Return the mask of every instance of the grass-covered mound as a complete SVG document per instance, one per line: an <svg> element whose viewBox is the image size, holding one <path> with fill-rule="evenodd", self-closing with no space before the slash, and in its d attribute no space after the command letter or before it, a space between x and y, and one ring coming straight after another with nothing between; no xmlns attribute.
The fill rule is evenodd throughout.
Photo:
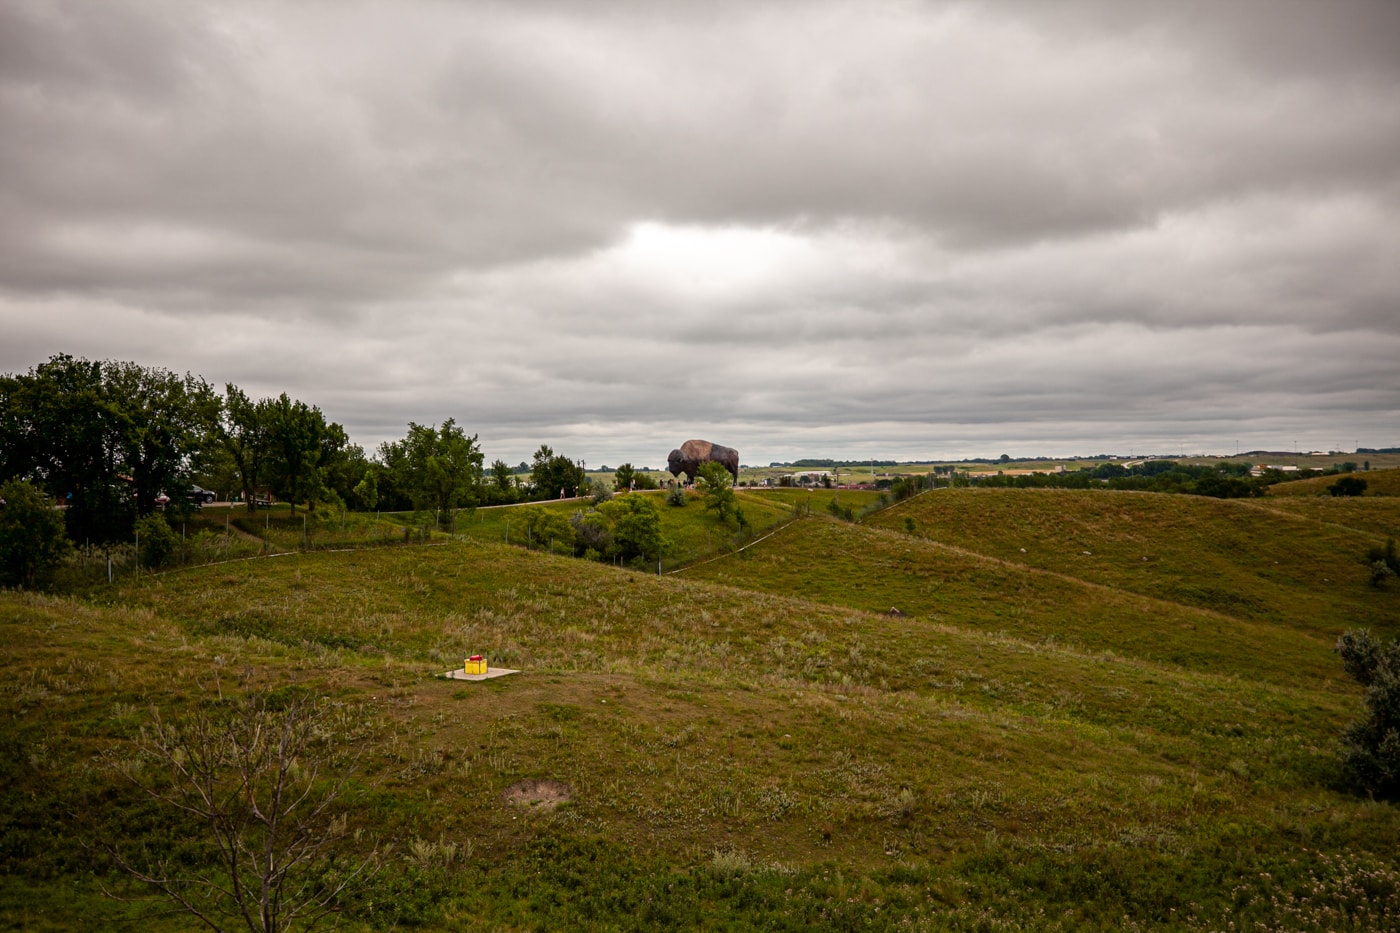
<svg viewBox="0 0 1400 933"><path fill-rule="evenodd" d="M356 761L347 856L392 841L379 874L341 899L340 928L523 929L1062 929L1385 928L1398 906L1395 807L1350 795L1341 784L1336 737L1361 704L1329 650L1337 632L1360 621L1393 635L1400 594L1347 578L1360 533L1245 505L1127 494L957 490L928 493L860 527L817 513L725 558L663 577L481 541L288 556L185 570L96 592L88 601L0 594L3 635L0 923L15 929L192 928L190 921L102 896L136 893L95 840L194 853L199 829L158 811L121 778L119 765L154 707L174 717L207 693L302 684L323 697L333 767ZM476 651L524 673L477 685L435 676ZM553 809L509 803L524 781L567 789L567 800Z"/></svg>
<svg viewBox="0 0 1400 933"><path fill-rule="evenodd" d="M1283 498L1329 496L1328 488L1344 476L1366 481L1365 496L1400 496L1400 469L1383 469L1353 472L1349 474L1318 476L1271 485L1268 490L1269 497Z"/></svg>

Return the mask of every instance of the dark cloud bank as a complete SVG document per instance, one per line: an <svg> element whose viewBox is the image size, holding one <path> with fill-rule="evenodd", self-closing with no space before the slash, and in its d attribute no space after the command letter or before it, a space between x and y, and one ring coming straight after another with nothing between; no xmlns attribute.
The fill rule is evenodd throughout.
<svg viewBox="0 0 1400 933"><path fill-rule="evenodd" d="M519 460L542 441L592 462L658 462L684 436L713 436L756 462L811 454L896 457L1146 450L1382 446L1400 444L1400 107L1400 5L1391 2L662 4L43 2L0 3L0 370L24 370L55 352L140 361L314 401L365 445L450 416L480 433L488 455Z"/></svg>

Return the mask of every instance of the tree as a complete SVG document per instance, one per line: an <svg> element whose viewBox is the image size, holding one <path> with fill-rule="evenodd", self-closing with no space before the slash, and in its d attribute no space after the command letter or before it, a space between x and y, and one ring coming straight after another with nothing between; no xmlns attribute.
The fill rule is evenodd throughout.
<svg viewBox="0 0 1400 933"><path fill-rule="evenodd" d="M52 568L58 565L72 547L65 536L63 515L29 481L12 480L0 486L0 584L25 588L32 588L44 582Z"/></svg>
<svg viewBox="0 0 1400 933"><path fill-rule="evenodd" d="M578 512L569 520L573 529L575 546L587 559L599 559L608 558L616 552L612 526L607 517L598 507L584 512Z"/></svg>
<svg viewBox="0 0 1400 933"><path fill-rule="evenodd" d="M233 924L261 933L312 925L335 908L337 897L376 869L377 851L360 860L338 861L336 848L346 839L346 823L339 804L351 771L342 769L336 777L325 774L336 750L323 704L300 690L289 696L261 692L239 699L205 698L187 720L170 722L155 713L136 744L138 759L115 762L119 770L176 820L192 820L205 834L179 856L130 852L111 842L105 846L118 865L216 931Z"/></svg>
<svg viewBox="0 0 1400 933"><path fill-rule="evenodd" d="M270 477L273 488L279 497L288 500L294 515L296 501L305 501L313 510L315 501L323 495L324 483L323 462L346 441L346 435L338 424L328 424L319 408L289 398L285 392L278 397L270 402L266 414L266 431L270 454Z"/></svg>
<svg viewBox="0 0 1400 933"><path fill-rule="evenodd" d="M253 403L240 388L229 383L226 387L223 415L216 435L232 460L240 483L242 497L250 514L255 511L258 488L266 470L266 465L272 454L269 432L272 402L268 398Z"/></svg>
<svg viewBox="0 0 1400 933"><path fill-rule="evenodd" d="M629 495L609 502L600 508L611 518L614 542L619 556L626 560L638 559L652 561L659 559L665 547L665 540L662 534L660 512L651 499L637 495Z"/></svg>
<svg viewBox="0 0 1400 933"><path fill-rule="evenodd" d="M58 354L23 375L0 378L0 479L25 478L66 507L64 515L68 536L74 540L115 541L129 538L136 505L120 462L119 418L104 384L103 364Z"/></svg>
<svg viewBox="0 0 1400 933"><path fill-rule="evenodd" d="M636 472L633 466L629 463L624 463L617 468L614 477L614 488L618 491L628 491L632 489L636 479Z"/></svg>
<svg viewBox="0 0 1400 933"><path fill-rule="evenodd" d="M1363 495L1368 485L1366 480L1354 476L1345 475L1326 488L1332 497L1350 497Z"/></svg>
<svg viewBox="0 0 1400 933"><path fill-rule="evenodd" d="M322 442L322 455L319 467L322 473L324 493L328 501L344 507L351 507L362 510L374 507L365 503L358 496L356 491L365 474L371 465L360 445L351 443L342 426L334 422L327 424L327 432Z"/></svg>
<svg viewBox="0 0 1400 933"><path fill-rule="evenodd" d="M163 492L182 503L192 479L197 454L217 429L221 402L209 384L187 373L183 377L161 368L147 368L134 363L109 363L104 366L105 388L117 417L121 466L132 481L138 516L155 512L157 496Z"/></svg>
<svg viewBox="0 0 1400 933"><path fill-rule="evenodd" d="M467 436L451 417L440 426L423 426L411 422L404 440L381 445L381 452L386 463L395 472L398 489L407 493L416 509L434 510L444 527L450 526L451 517L460 505L476 503L481 482L483 455L477 447L477 435Z"/></svg>
<svg viewBox="0 0 1400 933"><path fill-rule="evenodd" d="M157 496L164 491L181 502L211 431L217 424L220 400L202 379L127 362L93 362L59 354L24 376L6 377L0 385L0 446L7 474L31 479L67 508L66 521L70 538L104 541L129 539L134 517L155 511Z"/></svg>
<svg viewBox="0 0 1400 933"><path fill-rule="evenodd" d="M1340 657L1347 673L1365 688L1364 701L1367 713L1365 718L1348 726L1343 733L1344 765L1350 777L1363 789L1373 794L1389 796L1400 792L1400 639L1393 639L1387 644L1378 643L1366 630L1349 630L1340 637L1334 649Z"/></svg>
<svg viewBox="0 0 1400 933"><path fill-rule="evenodd" d="M526 522L527 540L531 547L548 547L552 552L557 544L564 544L572 552L575 539L574 528L568 517L556 510L537 506L530 506L521 510L521 517Z"/></svg>
<svg viewBox="0 0 1400 933"><path fill-rule="evenodd" d="M370 466L365 471L361 480L354 488L355 495L364 505L366 509L371 510L375 509L379 501L378 482L378 468Z"/></svg>
<svg viewBox="0 0 1400 933"><path fill-rule="evenodd" d="M538 500L554 499L576 495L585 482L584 466L561 455L556 455L548 445L542 445L535 453L531 470L532 489L531 498Z"/></svg>
<svg viewBox="0 0 1400 933"><path fill-rule="evenodd" d="M731 484L732 476L721 463L707 462L700 465L697 470L697 484L702 495L706 499L706 508L715 510L721 522L725 522L736 505L736 497Z"/></svg>
<svg viewBox="0 0 1400 933"><path fill-rule="evenodd" d="M519 500L519 491L515 476L515 469L511 467L502 460L498 459L492 462L490 469L490 482L483 487L483 496L489 504L509 504Z"/></svg>

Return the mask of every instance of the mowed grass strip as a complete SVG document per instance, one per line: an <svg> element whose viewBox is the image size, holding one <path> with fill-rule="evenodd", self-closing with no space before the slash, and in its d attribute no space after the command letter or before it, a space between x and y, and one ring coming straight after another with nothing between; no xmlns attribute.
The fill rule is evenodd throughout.
<svg viewBox="0 0 1400 933"><path fill-rule="evenodd" d="M931 491L870 517L871 526L903 531L912 521L913 535L1090 582L1252 621L1267 622L1328 639L1347 627L1368 626L1394 632L1400 609L1400 587L1387 592L1367 585L1366 549L1376 542L1373 536L1339 527L1299 521L1246 500L1218 500L1202 497L1102 490L1016 490L959 488Z"/></svg>

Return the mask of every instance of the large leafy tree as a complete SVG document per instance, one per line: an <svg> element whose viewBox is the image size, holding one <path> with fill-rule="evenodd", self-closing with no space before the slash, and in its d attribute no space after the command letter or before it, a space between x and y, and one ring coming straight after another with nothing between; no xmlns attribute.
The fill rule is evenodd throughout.
<svg viewBox="0 0 1400 933"><path fill-rule="evenodd" d="M272 400L266 399L254 402L238 387L230 383L226 387L223 415L217 436L233 463L246 507L251 512L255 510L257 490L265 476L272 451L269 433Z"/></svg>
<svg viewBox="0 0 1400 933"><path fill-rule="evenodd" d="M134 503L122 475L117 414L104 386L103 364L59 353L26 374L0 378L0 479L25 478L64 506L68 535L75 540L109 541L127 537L134 517Z"/></svg>
<svg viewBox="0 0 1400 933"><path fill-rule="evenodd" d="M156 509L156 497L163 492L181 500L190 485L199 451L209 443L217 428L222 402L207 382L188 373L182 376L160 368L146 368L134 363L108 363L105 368L106 390L117 418L117 438L121 463L133 482L138 516L151 513Z"/></svg>
<svg viewBox="0 0 1400 933"><path fill-rule="evenodd" d="M381 458L394 477L396 486L408 495L415 509L430 509L436 512L441 523L449 526L455 509L478 502L482 478L483 455L477 445L477 435L468 436L450 417L439 427L410 423L406 437L402 441L388 442L381 446Z"/></svg>
<svg viewBox="0 0 1400 933"><path fill-rule="evenodd" d="M319 408L288 397L285 392L268 404L267 440L271 452L269 478L276 495L290 503L293 515L298 501L306 502L311 509L325 495L325 466L348 441L344 431L338 424L327 422Z"/></svg>
<svg viewBox="0 0 1400 933"><path fill-rule="evenodd" d="M75 540L109 541L129 537L135 516L153 511L161 491L180 497L190 480L198 458L217 419L220 401L203 379L130 363L92 362L60 353L23 376L7 376L0 380L0 443L4 477L26 477L66 507L67 534Z"/></svg>

